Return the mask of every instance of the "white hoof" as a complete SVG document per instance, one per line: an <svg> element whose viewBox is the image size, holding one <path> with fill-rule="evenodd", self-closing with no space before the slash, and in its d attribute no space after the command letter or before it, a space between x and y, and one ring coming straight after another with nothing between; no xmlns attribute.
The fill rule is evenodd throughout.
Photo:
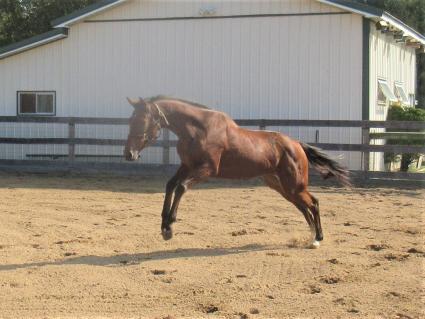
<svg viewBox="0 0 425 319"><path fill-rule="evenodd" d="M312 244L312 248L316 249L320 247L320 242L316 240L314 240Z"/></svg>

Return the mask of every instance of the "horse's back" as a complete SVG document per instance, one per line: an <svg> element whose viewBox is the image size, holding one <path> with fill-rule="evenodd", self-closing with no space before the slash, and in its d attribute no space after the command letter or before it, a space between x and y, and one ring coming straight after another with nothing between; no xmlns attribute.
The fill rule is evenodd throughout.
<svg viewBox="0 0 425 319"><path fill-rule="evenodd" d="M248 130L237 126L228 128L227 139L227 147L223 150L220 161L219 173L219 177L232 178L250 178L267 174L274 172L279 164L282 152L280 145L281 138L280 133L274 132Z"/></svg>

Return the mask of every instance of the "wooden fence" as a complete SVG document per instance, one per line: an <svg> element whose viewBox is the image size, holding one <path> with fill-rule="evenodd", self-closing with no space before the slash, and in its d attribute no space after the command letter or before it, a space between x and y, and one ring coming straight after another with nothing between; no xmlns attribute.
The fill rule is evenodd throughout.
<svg viewBox="0 0 425 319"><path fill-rule="evenodd" d="M386 172L369 172L369 152L415 153L425 153L425 134L421 132L425 130L425 122L401 121L378 121L346 120L278 120L256 119L235 120L240 126L256 126L263 130L269 127L289 126L294 127L335 127L360 128L362 132L362 144L321 143L308 143L324 150L333 151L353 151L362 152L363 164L363 172L365 177L392 178L407 178L422 179L423 174L410 174ZM0 116L0 123L45 123L68 124L68 138L29 138L0 137L0 144L63 144L68 145L68 152L67 156L70 161L75 161L75 145L104 145L121 146L125 144L126 140L116 139L77 138L75 132L75 124L108 125L128 125L128 118L92 118L70 117L28 117ZM178 141L170 139L170 133L165 128L162 139L155 142L152 146L163 147L163 164L168 165L170 161L170 148L175 147ZM371 145L370 141L374 139L399 138L403 139L410 138L424 141L421 145ZM419 132L384 132L374 133L369 130L374 128L385 128L395 130L407 130Z"/></svg>

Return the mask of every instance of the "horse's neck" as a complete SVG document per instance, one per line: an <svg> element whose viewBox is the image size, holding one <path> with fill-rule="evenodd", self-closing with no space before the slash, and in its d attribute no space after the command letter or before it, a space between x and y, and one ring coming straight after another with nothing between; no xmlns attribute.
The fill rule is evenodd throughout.
<svg viewBox="0 0 425 319"><path fill-rule="evenodd" d="M166 117L169 124L167 128L175 134L180 138L186 138L191 137L196 130L201 129L196 126L192 123L199 123L199 118L197 115L196 109L194 110L192 106L186 106L183 104L165 103L161 103L161 107Z"/></svg>

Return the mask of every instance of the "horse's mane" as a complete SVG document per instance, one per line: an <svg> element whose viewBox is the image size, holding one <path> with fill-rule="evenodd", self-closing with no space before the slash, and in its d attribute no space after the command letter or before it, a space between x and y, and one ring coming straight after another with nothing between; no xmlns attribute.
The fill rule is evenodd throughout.
<svg viewBox="0 0 425 319"><path fill-rule="evenodd" d="M204 109L210 109L210 108L204 105L194 102L182 99L166 96L162 95L158 95L158 96L151 97L146 99L147 102L156 102L160 100L172 100L182 102L190 105L196 107Z"/></svg>

